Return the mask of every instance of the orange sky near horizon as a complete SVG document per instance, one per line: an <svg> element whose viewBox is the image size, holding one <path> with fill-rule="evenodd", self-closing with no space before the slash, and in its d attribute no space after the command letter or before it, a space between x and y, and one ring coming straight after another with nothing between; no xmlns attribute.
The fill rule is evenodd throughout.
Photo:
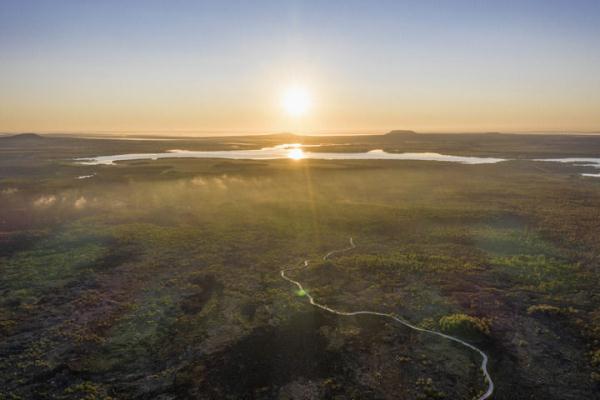
<svg viewBox="0 0 600 400"><path fill-rule="evenodd" d="M397 128L425 132L600 132L600 26L594 16L600 15L600 2L580 0L547 2L539 0L491 2L475 6L468 0L445 3L430 1L383 1L375 3L347 0L341 8L337 2L299 1L264 1L255 5L242 2L167 2L153 1L57 2L45 1L0 2L0 132L185 134L196 135L291 132L302 134L348 133L383 133ZM310 96L310 107L301 113L286 112L285 93L299 84Z"/></svg>

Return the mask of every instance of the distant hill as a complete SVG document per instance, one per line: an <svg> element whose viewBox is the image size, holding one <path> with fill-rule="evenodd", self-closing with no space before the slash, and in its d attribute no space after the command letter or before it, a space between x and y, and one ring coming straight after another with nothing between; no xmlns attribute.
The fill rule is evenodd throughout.
<svg viewBox="0 0 600 400"><path fill-rule="evenodd" d="M0 137L0 140L11 141L36 141L34 142L46 140L47 139L38 134L34 133L22 133L20 134L12 135L8 136L4 136Z"/></svg>
<svg viewBox="0 0 600 400"><path fill-rule="evenodd" d="M416 135L418 134L414 131L410 130L393 130L385 134L385 136L399 136L412 135Z"/></svg>

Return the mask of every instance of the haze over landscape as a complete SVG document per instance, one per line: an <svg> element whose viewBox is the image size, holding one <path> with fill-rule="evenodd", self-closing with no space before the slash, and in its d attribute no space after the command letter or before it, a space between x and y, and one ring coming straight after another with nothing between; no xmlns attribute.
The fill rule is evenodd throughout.
<svg viewBox="0 0 600 400"><path fill-rule="evenodd" d="M320 400L576 400L600 397L600 2L580 0L468 1L144 1L0 0L0 400Z"/></svg>

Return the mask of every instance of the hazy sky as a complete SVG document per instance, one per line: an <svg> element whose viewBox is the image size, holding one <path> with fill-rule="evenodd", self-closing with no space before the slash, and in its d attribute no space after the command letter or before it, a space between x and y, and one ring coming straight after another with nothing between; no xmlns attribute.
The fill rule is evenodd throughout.
<svg viewBox="0 0 600 400"><path fill-rule="evenodd" d="M424 131L449 131L600 130L600 0L480 1L439 0L391 1L162 1L92 0L60 1L0 0L0 132L37 131L86 132L111 131L178 132L255 132L291 130L305 132L377 132L396 128ZM290 85L303 86L311 94L312 108L302 117L290 117L281 109L281 96Z"/></svg>

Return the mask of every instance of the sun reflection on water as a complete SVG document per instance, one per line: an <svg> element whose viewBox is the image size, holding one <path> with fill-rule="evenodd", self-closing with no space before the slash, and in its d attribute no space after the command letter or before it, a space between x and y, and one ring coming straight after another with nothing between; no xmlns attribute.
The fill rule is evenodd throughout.
<svg viewBox="0 0 600 400"><path fill-rule="evenodd" d="M287 153L287 157L294 160L299 160L304 158L304 153L302 149L300 148L293 148Z"/></svg>

